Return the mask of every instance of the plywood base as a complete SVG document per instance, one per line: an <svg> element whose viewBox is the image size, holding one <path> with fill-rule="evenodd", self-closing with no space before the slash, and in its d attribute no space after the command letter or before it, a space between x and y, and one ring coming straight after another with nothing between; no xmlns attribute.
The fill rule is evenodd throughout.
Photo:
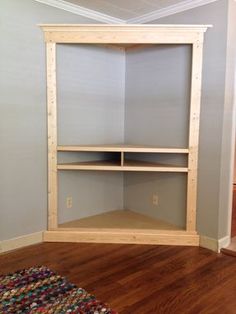
<svg viewBox="0 0 236 314"><path fill-rule="evenodd" d="M70 222L59 225L59 228L49 231L44 232L44 241L49 242L83 242L106 243L146 244L171 245L176 245L199 246L199 236L194 232L188 232L173 225L166 222L155 219L129 210L117 210Z"/></svg>
<svg viewBox="0 0 236 314"><path fill-rule="evenodd" d="M134 232L138 229L169 230L182 230L174 225L167 222L150 217L130 210L115 210L104 213L88 217L73 221L65 223L59 225L60 228L94 228L131 229L135 229Z"/></svg>

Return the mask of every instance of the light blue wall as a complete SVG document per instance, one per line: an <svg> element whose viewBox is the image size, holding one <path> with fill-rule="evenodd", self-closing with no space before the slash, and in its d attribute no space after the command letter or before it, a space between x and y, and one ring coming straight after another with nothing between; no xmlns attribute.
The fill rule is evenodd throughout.
<svg viewBox="0 0 236 314"><path fill-rule="evenodd" d="M98 46L62 45L58 45L58 52L58 136L59 145L94 144L99 144L122 143L124 140L124 102L125 80L125 57L124 52ZM59 173L59 214L60 222L68 221L107 211L123 208L123 174L114 172L107 173L93 172L64 172ZM66 196L72 196L73 200L73 205L71 209L66 208ZM86 154L73 154L76 161ZM97 154L92 157L96 160L101 157ZM65 156L62 158L69 158L69 156Z"/></svg>
<svg viewBox="0 0 236 314"><path fill-rule="evenodd" d="M95 23L97 22L30 0L0 0L0 29L1 33L0 48L1 53L0 64L0 150L0 239L2 240L46 229L47 223L47 146L46 123L46 88L45 65L45 50L42 33L37 24L42 23ZM77 128L76 117L81 114L89 115L89 111L82 111L85 102L91 112L96 103L100 106L98 111L90 117L90 132L98 133L98 128L107 116L105 112L109 106L109 121L101 132L109 141L121 139L123 135L122 123L117 123L122 112L123 105L121 91L123 87L121 78L122 70L118 69L121 58L116 52L109 57L107 51L102 51L94 58L90 64L95 72L96 81L87 75L85 66L77 63L69 77L67 67L72 69L72 62L78 58L78 50L71 46L65 52L61 46L59 60L64 52L67 62L61 70L65 70L65 77L68 81L63 92L62 102L63 106L73 106L77 103L78 89L72 94L68 87L70 83L78 84L82 76L86 77L86 82L82 89L87 95L80 94L79 101L82 107L74 115L72 131ZM119 207L122 202L122 192L118 189L111 195L111 199L106 199L105 190L111 186L117 187L122 180L122 176L111 175L107 183L103 176L93 176L92 181L97 180L92 185L88 183L91 193L88 195L105 208ZM69 184L70 196L78 195L75 184L82 179L74 176ZM77 134L80 138L81 127L87 128L86 124L79 125ZM66 218L75 215L73 207L67 214ZM108 128L111 124L115 126L113 132L108 132ZM65 204L65 199L60 199L62 209ZM102 188L104 192L99 199L98 194ZM105 69L105 75L99 79L101 72ZM63 190L62 195L66 195L68 190ZM74 205L81 200L75 199ZM115 68L116 60L118 61L116 72ZM96 185L101 187L97 192ZM92 97L88 105L88 97ZM89 53L85 50L84 57ZM65 115L62 106L61 113ZM68 177L63 181L68 183ZM66 137L69 141L74 139ZM63 188L62 182L59 188Z"/></svg>
<svg viewBox="0 0 236 314"><path fill-rule="evenodd" d="M162 147L187 147L188 142L188 138L186 130L188 125L190 78L190 72L189 70L191 62L190 54L191 46L163 45L158 45L145 48L141 47L131 51L126 54L126 74L125 113L125 136L126 142L135 143L143 145L154 145Z"/></svg>
<svg viewBox="0 0 236 314"><path fill-rule="evenodd" d="M213 28L208 30L205 36L203 63L202 101L200 125L199 174L197 211L197 226L199 233L217 239L219 235L219 225L218 227L220 189L222 153L222 133L224 110L226 58L228 1L222 0L155 21L152 24L213 24ZM172 129L177 129L176 137L186 129L186 124L180 120L184 130L178 131L182 128L177 123L181 118L174 110L181 102L176 90L181 90L186 84L185 76L178 74L182 66L180 61L173 64L169 62L168 72L173 72L173 80L176 79L176 85L169 86L165 84L166 76L166 67L150 66L150 70L145 68L145 55L141 56L142 51L129 53L127 60L126 95L126 125L127 125L125 137L130 138L136 129L140 140L148 133L147 129L151 125L154 130L152 140L162 144L167 140L168 145L182 144L178 138L175 142L169 140ZM169 188L168 184L163 188L164 183L158 181L158 175L153 185L148 183L145 175L142 184L141 177L137 183L133 180L131 185L127 179L128 188L125 198L125 206L127 202L131 208L138 210L140 202L154 215L167 218L178 223L179 219L173 212L173 206L177 206L181 211L183 200L177 205L174 193ZM168 95L168 108L172 107L168 122L164 123L165 114L156 114L147 116L147 104L152 103L150 95L154 94L159 107L163 102L163 94ZM151 194L155 191L159 192L159 200L171 198L169 208L151 208L150 198L146 198L145 204L143 192ZM139 91L142 87L148 86L147 92L148 102L141 98ZM140 67L139 76L136 71L134 75L128 70L134 68L134 64L139 56L136 68ZM186 48L182 48L182 56L186 55L185 60L189 59ZM178 179L176 174L175 184L183 185L182 179ZM140 97L129 96L134 89ZM145 124L139 128L142 115L145 119ZM156 61L159 65L158 52L156 52ZM164 125L164 132L158 127ZM184 108L180 112L180 116L184 112ZM153 74L158 72L158 78ZM224 236L227 233L225 225ZM155 61L153 57L153 65Z"/></svg>
<svg viewBox="0 0 236 314"><path fill-rule="evenodd" d="M126 54L126 83L125 106L125 140L129 143L136 143L142 145L153 145L159 147L180 147L184 148L188 147L188 136L190 88L190 83L191 47L188 45L184 46L174 45L160 45L132 50ZM175 173L170 174L156 173L140 174L125 173L125 207L157 218L166 220L179 226L184 227L185 223L186 207L186 175ZM178 156L165 154L153 159L165 163L175 164L178 160ZM152 194L158 194L159 199L159 203L158 207L152 205Z"/></svg>

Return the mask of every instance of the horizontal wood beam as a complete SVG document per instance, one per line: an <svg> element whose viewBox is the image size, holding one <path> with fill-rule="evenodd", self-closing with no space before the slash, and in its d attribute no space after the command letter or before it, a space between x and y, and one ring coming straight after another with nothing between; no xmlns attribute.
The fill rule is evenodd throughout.
<svg viewBox="0 0 236 314"><path fill-rule="evenodd" d="M176 245L195 246L199 246L199 236L197 235L187 233L183 235L178 233L162 234L152 233L148 231L141 233L136 233L134 229L133 231L128 233L120 232L116 232L112 231L106 232L98 230L94 232L86 231L45 231L43 236L44 242L76 242L99 243L113 243L136 244L145 244L168 245Z"/></svg>
<svg viewBox="0 0 236 314"><path fill-rule="evenodd" d="M182 153L186 154L190 151L189 150L188 148L164 148L152 146L146 146L128 145L124 145L120 144L122 145L78 145L72 146L68 145L62 146L57 146L57 150L59 151L63 151L67 152L71 151L78 152L122 152L141 153L171 153L175 154Z"/></svg>
<svg viewBox="0 0 236 314"><path fill-rule="evenodd" d="M190 44L195 42L199 39L199 35L206 31L210 25L131 25L76 25L63 25L53 24L51 25L40 25L44 32L46 42L63 43L99 44Z"/></svg>

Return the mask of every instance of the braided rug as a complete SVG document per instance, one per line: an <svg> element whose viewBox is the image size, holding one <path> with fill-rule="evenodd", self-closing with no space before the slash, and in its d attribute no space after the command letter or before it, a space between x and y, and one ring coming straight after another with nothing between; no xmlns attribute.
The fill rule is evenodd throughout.
<svg viewBox="0 0 236 314"><path fill-rule="evenodd" d="M73 284L69 283L65 278L58 275L46 267L42 266L43 267L35 267L19 271L8 275L0 276L0 313L3 314L25 313L34 314L44 313L53 314L62 314L66 313L75 314L118 314L103 303L97 300L94 296L89 294L83 288L78 288Z"/></svg>

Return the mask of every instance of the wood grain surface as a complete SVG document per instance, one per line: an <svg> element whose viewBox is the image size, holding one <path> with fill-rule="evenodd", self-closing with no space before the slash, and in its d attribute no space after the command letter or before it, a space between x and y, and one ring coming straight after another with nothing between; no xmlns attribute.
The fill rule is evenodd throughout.
<svg viewBox="0 0 236 314"><path fill-rule="evenodd" d="M234 314L236 307L236 261L234 257L221 255L202 248L194 247L183 247L138 245L56 243L44 243L0 255L0 273L4 274L28 267L39 265L45 265L79 286L94 294L103 301L109 303L111 307L121 314L161 314L195 313Z"/></svg>

